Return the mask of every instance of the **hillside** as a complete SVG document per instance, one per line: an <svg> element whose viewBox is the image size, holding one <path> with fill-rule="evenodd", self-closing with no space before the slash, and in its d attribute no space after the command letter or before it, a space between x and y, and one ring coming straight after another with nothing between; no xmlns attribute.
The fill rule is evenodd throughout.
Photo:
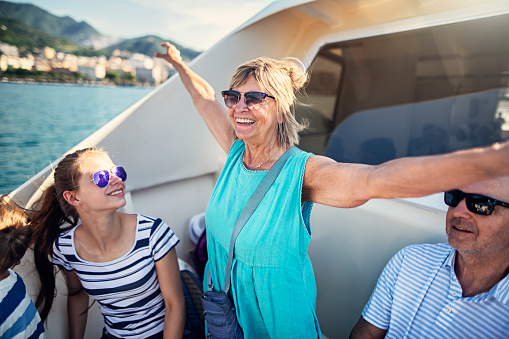
<svg viewBox="0 0 509 339"><path fill-rule="evenodd" d="M57 51L72 53L78 55L89 56L102 54L89 48L83 47L71 41L49 35L31 27L25 25L15 20L1 16L0 17L0 41L27 51L34 52L47 46L53 48Z"/></svg>
<svg viewBox="0 0 509 339"><path fill-rule="evenodd" d="M161 38L157 36L148 36L124 40L113 45L108 45L120 39L102 35L94 28L85 22L78 22L68 17L58 17L34 5L16 3L0 0L0 25L4 25L0 31L0 41L31 51L46 46L52 47L56 50L75 54L88 56L101 54L110 55L112 51L117 49L133 53L139 53L151 56L156 52L161 52L161 42L169 41L180 49L183 59L188 61L194 59L200 52L182 46L170 40ZM98 51L91 49L92 44L98 49L103 46L109 46Z"/></svg>
<svg viewBox="0 0 509 339"><path fill-rule="evenodd" d="M125 40L117 44L108 47L102 50L105 54L110 54L117 49L130 52L131 53L139 53L144 54L150 56L157 52L163 52L163 49L161 47L161 43L168 41L174 45L180 50L182 58L189 61L193 59L201 53L199 52L182 46L172 41L163 39L157 36L147 36L143 37L130 39Z"/></svg>
<svg viewBox="0 0 509 339"><path fill-rule="evenodd" d="M7 1L0 1L0 12L2 16L16 20L25 25L38 30L49 35L70 40L78 44L93 37L98 38L102 36L101 34L86 22L77 22L73 19L69 17L58 17L36 6L29 4L12 3Z"/></svg>

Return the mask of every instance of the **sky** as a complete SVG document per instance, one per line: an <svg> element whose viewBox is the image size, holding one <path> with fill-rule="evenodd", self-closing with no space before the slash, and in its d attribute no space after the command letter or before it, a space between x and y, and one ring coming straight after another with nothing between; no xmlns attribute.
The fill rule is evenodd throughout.
<svg viewBox="0 0 509 339"><path fill-rule="evenodd" d="M150 35L156 35L173 41L187 47L202 51L210 47L231 31L246 21L274 0L110 0L6 0L11 2L22 3L31 3L57 16L68 16L79 22L84 21L91 25L103 35L125 38L132 38Z"/></svg>

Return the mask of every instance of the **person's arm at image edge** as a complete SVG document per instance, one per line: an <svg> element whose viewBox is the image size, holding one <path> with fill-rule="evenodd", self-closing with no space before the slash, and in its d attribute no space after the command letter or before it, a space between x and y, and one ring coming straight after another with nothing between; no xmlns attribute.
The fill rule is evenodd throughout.
<svg viewBox="0 0 509 339"><path fill-rule="evenodd" d="M69 334L69 338L84 338L86 328L88 313L89 301L89 297L85 290L84 290L78 277L74 271L67 271L63 270L67 284L68 292L67 303Z"/></svg>
<svg viewBox="0 0 509 339"><path fill-rule="evenodd" d="M164 299L165 305L164 336L165 339L174 338L182 338L185 322L185 303L182 288L176 251L174 247L161 259L155 263L160 288Z"/></svg>
<svg viewBox="0 0 509 339"><path fill-rule="evenodd" d="M385 337L387 330L384 330L377 327L368 322L361 316L350 334L350 339L381 339Z"/></svg>

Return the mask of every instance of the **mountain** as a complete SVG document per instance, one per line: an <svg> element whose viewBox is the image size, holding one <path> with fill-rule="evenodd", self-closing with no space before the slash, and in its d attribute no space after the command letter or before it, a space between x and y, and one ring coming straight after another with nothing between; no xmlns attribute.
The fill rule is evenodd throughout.
<svg viewBox="0 0 509 339"><path fill-rule="evenodd" d="M69 17L58 17L34 5L16 3L0 0L0 24L6 26L7 30L0 29L0 41L30 50L47 46L54 48L58 51L62 51L81 55L108 54L117 49L134 53L139 53L151 56L156 52L162 52L161 43L168 40L179 49L183 58L188 61L194 59L200 52L182 46L170 40L154 36L148 36L124 40L122 39L103 35L86 22L77 22ZM93 52L89 47L101 51Z"/></svg>
<svg viewBox="0 0 509 339"><path fill-rule="evenodd" d="M0 41L8 44L16 46L22 50L33 52L35 52L47 46L53 48L58 51L61 51L78 55L90 56L102 54L101 52L95 51L89 48L81 46L69 40L59 38L49 35L31 27L25 25L16 20L0 16Z"/></svg>
<svg viewBox="0 0 509 339"><path fill-rule="evenodd" d="M111 54L116 49L133 53L139 53L151 56L155 53L158 52L162 53L163 51L161 43L168 41L174 45L181 53L182 58L189 61L193 59L201 53L199 52L182 46L172 41L165 39L163 39L157 36L150 35L150 36L139 37L139 38L128 39L116 44L103 49L101 50L107 54Z"/></svg>
<svg viewBox="0 0 509 339"><path fill-rule="evenodd" d="M6 1L0 1L0 13L4 16L18 21L23 24L55 37L67 39L79 44L86 40L93 38L100 38L103 36L100 33L86 22L77 22L73 19L69 17L58 17L34 5L30 4L13 3Z"/></svg>

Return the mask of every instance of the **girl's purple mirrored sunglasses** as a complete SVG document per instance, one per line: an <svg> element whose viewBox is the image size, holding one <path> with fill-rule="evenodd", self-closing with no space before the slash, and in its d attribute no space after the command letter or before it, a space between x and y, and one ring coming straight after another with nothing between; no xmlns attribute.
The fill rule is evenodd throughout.
<svg viewBox="0 0 509 339"><path fill-rule="evenodd" d="M101 170L94 173L92 179L72 187L73 188L80 186L91 181L93 181L97 187L103 188L107 186L110 180L110 173L111 173L119 178L123 181L126 181L127 177L127 174L124 168L120 166L116 166L110 170Z"/></svg>

